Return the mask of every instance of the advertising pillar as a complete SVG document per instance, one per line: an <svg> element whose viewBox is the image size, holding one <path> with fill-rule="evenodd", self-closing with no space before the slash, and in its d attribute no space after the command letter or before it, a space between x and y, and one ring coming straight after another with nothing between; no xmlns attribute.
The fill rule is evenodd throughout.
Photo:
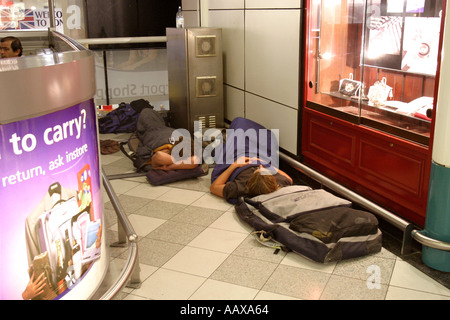
<svg viewBox="0 0 450 320"><path fill-rule="evenodd" d="M0 127L0 201L2 205L0 216L0 299L19 300L87 299L95 293L107 270L109 258L105 249L98 146L96 111L92 98L95 92L94 62L92 52L81 52L59 53L49 56L0 59L1 98Z"/></svg>

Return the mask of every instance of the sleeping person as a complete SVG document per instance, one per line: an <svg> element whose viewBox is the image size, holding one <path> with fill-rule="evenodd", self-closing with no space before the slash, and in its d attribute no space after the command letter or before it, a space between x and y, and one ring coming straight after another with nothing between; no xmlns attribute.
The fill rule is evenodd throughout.
<svg viewBox="0 0 450 320"><path fill-rule="evenodd" d="M268 169L261 164L257 164L260 159L256 158L241 157L233 163L229 165L227 169L222 172L212 183L210 187L211 193L224 198L229 201L233 199L236 199L241 196L253 197L258 195L271 193L283 187L292 185L293 181L286 173L279 169L275 174L270 173ZM232 181L229 179L235 170L244 167L244 168Z"/></svg>
<svg viewBox="0 0 450 320"><path fill-rule="evenodd" d="M230 127L227 131L227 139L225 147L217 149L219 154L215 156L216 158L216 164L211 175L211 181L210 192L216 195L224 198L231 203L235 203L240 196L252 197L273 192L283 187L294 184L292 178L284 172L276 167L278 163L278 147L277 140L273 133L255 122L244 118L238 117L232 121Z"/></svg>
<svg viewBox="0 0 450 320"><path fill-rule="evenodd" d="M183 137L180 137L180 139L173 143L166 144L154 150L151 160L152 169L158 169L168 171L172 170L191 169L195 168L199 165L200 161L196 155L195 156L192 147L190 155L185 156L181 153L182 154L172 154L172 151L176 151L178 150L174 147L183 141ZM192 145L193 138L191 142ZM183 152L183 150L180 151Z"/></svg>
<svg viewBox="0 0 450 320"><path fill-rule="evenodd" d="M175 129L167 126L164 120L160 114L152 109L148 108L142 110L137 123L137 135L139 142L136 151L136 160L134 164L138 171L145 166L151 165L151 169L158 169L167 171L183 169L192 169L197 167L200 163L200 159L194 155L193 148L193 139L188 135L178 135L175 140L174 135ZM175 146L181 143L178 147Z"/></svg>

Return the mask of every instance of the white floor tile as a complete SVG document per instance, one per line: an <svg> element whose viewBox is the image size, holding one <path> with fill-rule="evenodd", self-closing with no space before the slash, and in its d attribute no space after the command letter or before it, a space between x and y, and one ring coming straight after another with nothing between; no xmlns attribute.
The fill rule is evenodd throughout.
<svg viewBox="0 0 450 320"><path fill-rule="evenodd" d="M292 252L288 252L280 264L296 267L317 271L319 271L328 273L332 273L336 265L336 262L329 263L325 264L316 262L308 259L298 254Z"/></svg>
<svg viewBox="0 0 450 320"><path fill-rule="evenodd" d="M123 159L121 156L111 154L109 155L102 155L101 158L101 165L106 165L114 162L118 160Z"/></svg>
<svg viewBox="0 0 450 320"><path fill-rule="evenodd" d="M120 194L124 194L132 189L137 187L141 185L140 183L131 181L121 180L110 180L111 185L114 190L115 193L119 195Z"/></svg>
<svg viewBox="0 0 450 320"><path fill-rule="evenodd" d="M386 300L450 300L450 296L438 295L426 292L397 287L393 286L389 286L386 297Z"/></svg>
<svg viewBox="0 0 450 320"><path fill-rule="evenodd" d="M247 236L249 234L211 228L207 228L195 238L188 244L189 246L227 253L232 253L239 245Z"/></svg>
<svg viewBox="0 0 450 320"><path fill-rule="evenodd" d="M141 300L148 300L147 298L131 294L129 294L122 300L130 300L134 301Z"/></svg>
<svg viewBox="0 0 450 320"><path fill-rule="evenodd" d="M151 275L148 279L144 281L139 289L133 290L132 294L149 299L160 300L186 300L200 287L205 280L205 278L200 277L180 272L164 269L161 268Z"/></svg>
<svg viewBox="0 0 450 320"><path fill-rule="evenodd" d="M143 237L144 237L152 231L154 230L164 223L166 220L150 217L135 214L131 214L128 218L134 230L138 236ZM113 230L117 230L117 223L115 226L111 226Z"/></svg>
<svg viewBox="0 0 450 320"><path fill-rule="evenodd" d="M192 204L194 202L202 196L204 195L204 192L202 192L182 189L172 188L166 192L160 196L159 195L158 200L176 203L188 205Z"/></svg>
<svg viewBox="0 0 450 320"><path fill-rule="evenodd" d="M145 281L149 276L158 270L158 268L156 267L144 264L139 264L140 270L139 274L141 282L141 283Z"/></svg>
<svg viewBox="0 0 450 320"><path fill-rule="evenodd" d="M191 296L190 300L251 300L255 297L259 290L233 284L215 280L209 279L204 282L200 288Z"/></svg>
<svg viewBox="0 0 450 320"><path fill-rule="evenodd" d="M124 194L126 194L134 196L139 197L150 199L156 199L166 193L170 191L172 188L163 186L153 186L147 183L148 184L139 183L128 181L126 182L130 183L134 183L137 184L135 187L129 190Z"/></svg>
<svg viewBox="0 0 450 320"><path fill-rule="evenodd" d="M227 257L228 255L223 253L206 250L198 248L189 247L187 246L181 250L165 264L164 263L163 268L187 273L204 277L209 277L217 268Z"/></svg>
<svg viewBox="0 0 450 320"><path fill-rule="evenodd" d="M225 211L232 207L232 205L228 203L223 199L212 194L208 192L194 202L193 201L192 205L200 207L208 208Z"/></svg>
<svg viewBox="0 0 450 320"><path fill-rule="evenodd" d="M228 211L226 212L214 222L209 227L226 230L243 233L247 234L253 231L253 229L246 224L245 224L238 218L236 214L233 209L233 211Z"/></svg>
<svg viewBox="0 0 450 320"><path fill-rule="evenodd" d="M393 286L416 290L441 295L450 296L450 290L440 284L406 262L400 259L397 259L395 265L390 283Z"/></svg>
<svg viewBox="0 0 450 320"><path fill-rule="evenodd" d="M139 264L139 279L141 284L152 274L159 269L156 267L144 264ZM115 281L118 277L122 269L126 263L126 259L115 258L117 259L112 260L110 266L109 270L110 269L115 265L116 272L114 274L114 279ZM129 287L125 286L122 290L122 292L127 293L131 293L131 292L136 289Z"/></svg>
<svg viewBox="0 0 450 320"><path fill-rule="evenodd" d="M300 299L293 297L288 296L274 293L265 291L260 291L255 298L255 300L300 300Z"/></svg>

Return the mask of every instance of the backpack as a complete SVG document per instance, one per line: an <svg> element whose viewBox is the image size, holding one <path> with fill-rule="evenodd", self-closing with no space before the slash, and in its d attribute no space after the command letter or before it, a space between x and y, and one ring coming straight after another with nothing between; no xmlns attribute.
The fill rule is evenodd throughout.
<svg viewBox="0 0 450 320"><path fill-rule="evenodd" d="M141 111L147 108L154 109L146 100L140 99L139 100L133 101L129 104L122 102L118 108L108 113L103 117L98 119L99 128L99 132L103 134L106 133L131 133L136 131L137 127L137 122Z"/></svg>
<svg viewBox="0 0 450 320"><path fill-rule="evenodd" d="M272 193L251 198L239 198L235 208L240 219L255 229L255 233L260 235L259 240L263 242L271 241L276 243L276 247L288 251L292 251L316 262L325 263L358 257L379 252L382 246L382 234L378 227L378 222L375 216L368 212L351 208L351 202L336 196L322 189L314 190L309 187L295 185L282 188Z"/></svg>

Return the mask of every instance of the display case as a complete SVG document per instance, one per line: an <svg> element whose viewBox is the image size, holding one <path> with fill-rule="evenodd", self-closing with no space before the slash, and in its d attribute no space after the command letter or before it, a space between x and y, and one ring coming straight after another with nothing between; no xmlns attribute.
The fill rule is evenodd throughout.
<svg viewBox="0 0 450 320"><path fill-rule="evenodd" d="M446 0L350 0L344 1L322 0L308 0L307 5L305 45L306 49L305 92L305 104L302 115L302 155L305 163L407 219L422 226L425 220L431 155L429 148L432 126L439 60L441 21Z"/></svg>
<svg viewBox="0 0 450 320"><path fill-rule="evenodd" d="M425 145L429 145L430 129L434 103L433 99L434 93L443 0L351 0L345 1L311 0L309 11L308 89L307 96L308 106L329 113L357 124L365 125Z"/></svg>

